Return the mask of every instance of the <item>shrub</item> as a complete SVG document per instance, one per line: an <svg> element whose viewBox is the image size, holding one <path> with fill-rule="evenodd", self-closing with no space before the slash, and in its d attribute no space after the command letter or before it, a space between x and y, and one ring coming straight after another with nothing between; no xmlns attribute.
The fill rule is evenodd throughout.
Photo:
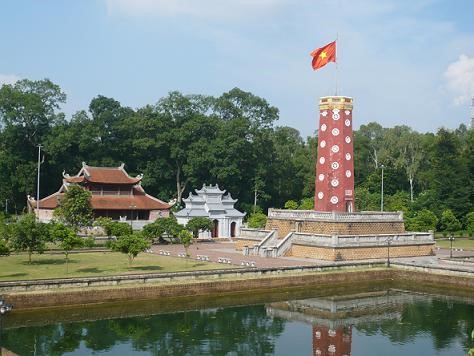
<svg viewBox="0 0 474 356"><path fill-rule="evenodd" d="M454 214L451 209L447 209L443 211L440 221L440 230L451 234L461 229L461 224Z"/></svg>
<svg viewBox="0 0 474 356"><path fill-rule="evenodd" d="M265 214L258 212L255 213L250 215L248 219L248 226L251 228L261 228L265 227L267 217Z"/></svg>

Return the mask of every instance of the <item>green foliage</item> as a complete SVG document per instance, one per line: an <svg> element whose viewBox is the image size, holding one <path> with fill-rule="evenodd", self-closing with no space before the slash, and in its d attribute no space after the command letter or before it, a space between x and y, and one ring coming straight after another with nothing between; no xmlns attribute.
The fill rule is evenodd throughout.
<svg viewBox="0 0 474 356"><path fill-rule="evenodd" d="M313 210L314 208L314 198L305 198L301 200L299 205L298 208L300 210Z"/></svg>
<svg viewBox="0 0 474 356"><path fill-rule="evenodd" d="M380 193L370 193L368 189L364 187L355 187L355 200L356 210L361 211L376 211L380 210Z"/></svg>
<svg viewBox="0 0 474 356"><path fill-rule="evenodd" d="M111 225L113 222L113 220L111 218L107 217L100 217L96 218L93 224L94 226L98 226L102 228L107 236L110 238L112 235Z"/></svg>
<svg viewBox="0 0 474 356"><path fill-rule="evenodd" d="M93 237L89 237L84 239L84 247L91 248L93 248L95 245L95 238Z"/></svg>
<svg viewBox="0 0 474 356"><path fill-rule="evenodd" d="M408 192L401 191L397 191L394 195L388 196L386 198L386 204L384 204L384 209L388 211L402 211L406 214L409 211L411 203L410 200L410 196Z"/></svg>
<svg viewBox="0 0 474 356"><path fill-rule="evenodd" d="M60 173L63 169L74 174L85 160L91 165L106 166L126 162L130 174L144 173L143 184L147 192L164 200L178 198L177 210L182 196L203 183L215 182L238 198L238 209L253 213L254 197L264 212L270 207L282 208L289 199L299 203L297 209L313 209L312 199L315 188L315 167L318 142L317 134L303 139L295 128L277 126L278 110L261 97L237 88L215 97L171 92L156 103L135 110L122 105L119 101L99 95L91 100L89 107L74 114L67 121L59 109L66 98L60 87L48 80L23 80L0 87L0 208L3 212L8 199L8 213L19 213L25 208L25 195L35 192L36 144L42 143L46 161L41 170L42 180L41 194L46 195L55 192L60 184ZM408 217L423 209L432 210L439 218L443 210L451 209L458 220L465 222L467 213L474 210L474 131L461 126L458 130L441 129L436 133L419 133L404 125L389 128L371 121L354 132L354 166L356 210L380 210L381 163L384 163L384 192L385 210L403 210ZM76 230L89 224L89 213L78 212L75 216L85 216L84 220L60 220Z"/></svg>
<svg viewBox="0 0 474 356"><path fill-rule="evenodd" d="M473 237L474 235L474 210L466 215L466 229L471 237Z"/></svg>
<svg viewBox="0 0 474 356"><path fill-rule="evenodd" d="M267 216L264 214L260 212L256 212L255 214L251 214L248 219L248 226L251 228L261 228L265 227Z"/></svg>
<svg viewBox="0 0 474 356"><path fill-rule="evenodd" d="M7 225L6 220L3 216L2 214L0 217L0 255L9 255L10 253L9 241L10 237L10 232L9 225Z"/></svg>
<svg viewBox="0 0 474 356"><path fill-rule="evenodd" d="M16 222L12 223L10 241L12 248L17 251L26 251L28 254L28 260L30 264L32 252L43 253L46 248L46 242L49 238L49 233L47 225L36 221L35 215L31 214L25 214L27 215L20 216Z"/></svg>
<svg viewBox="0 0 474 356"><path fill-rule="evenodd" d="M7 240L3 238L0 238L0 256L5 256L9 255L11 251L8 244Z"/></svg>
<svg viewBox="0 0 474 356"><path fill-rule="evenodd" d="M108 231L110 231L110 236L118 237L132 234L132 228L129 223L124 222L112 221L107 225L108 227Z"/></svg>
<svg viewBox="0 0 474 356"><path fill-rule="evenodd" d="M195 217L190 219L186 225L186 228L191 231L192 231L194 238L198 238L199 236L199 231L211 231L213 228L213 223L211 219L204 217Z"/></svg>
<svg viewBox="0 0 474 356"><path fill-rule="evenodd" d="M189 231L185 229L184 229L179 232L178 237L180 242L184 247L186 251L186 257L189 257L188 247L192 244L193 240L193 234Z"/></svg>
<svg viewBox="0 0 474 356"><path fill-rule="evenodd" d="M144 251L150 247L150 242L140 233L136 232L128 235L119 236L116 241L112 242L112 250L126 254L130 265L132 264L135 257L140 253Z"/></svg>
<svg viewBox="0 0 474 356"><path fill-rule="evenodd" d="M416 212L414 216L410 218L405 218L407 230L412 231L416 231L425 232L430 230L435 231L438 223L438 219L435 214L431 211L424 208L423 210Z"/></svg>
<svg viewBox="0 0 474 356"><path fill-rule="evenodd" d="M68 257L70 251L76 248L80 248L84 246L84 240L75 233L74 230L63 224L59 223L52 223L49 227L49 233L51 240L57 244L64 252L67 261Z"/></svg>
<svg viewBox="0 0 474 356"><path fill-rule="evenodd" d="M70 185L59 203L59 207L54 211L54 215L59 218L59 220L77 231L81 228L91 226L93 213L92 212L92 208L90 203L91 193L77 185Z"/></svg>
<svg viewBox="0 0 474 356"><path fill-rule="evenodd" d="M442 212L441 218L439 222L440 231L446 232L449 233L453 233L460 230L461 228L461 224L454 214L450 209L447 209Z"/></svg>
<svg viewBox="0 0 474 356"><path fill-rule="evenodd" d="M162 242L164 236L172 238L177 237L179 233L184 227L179 224L174 216L171 216L167 218L159 218L154 222L150 224L145 225L143 229L143 235L147 238L151 240L158 238Z"/></svg>
<svg viewBox="0 0 474 356"><path fill-rule="evenodd" d="M298 207L298 203L296 201L292 200L288 200L287 202L286 200L284 207L285 209L296 210Z"/></svg>

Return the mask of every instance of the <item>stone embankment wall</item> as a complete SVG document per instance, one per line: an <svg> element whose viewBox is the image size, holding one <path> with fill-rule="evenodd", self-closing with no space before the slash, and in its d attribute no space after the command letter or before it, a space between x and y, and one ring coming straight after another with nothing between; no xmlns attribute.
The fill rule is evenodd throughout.
<svg viewBox="0 0 474 356"><path fill-rule="evenodd" d="M6 282L0 283L4 298L18 309L112 302L153 299L168 297L174 298L199 295L206 296L262 291L278 290L282 288L321 287L353 286L364 283L393 283L393 288L402 284L443 286L443 288L457 288L470 294L474 293L474 278L473 273L454 268L419 267L404 263L393 263L393 268L381 268L383 263L351 263L336 265L275 268L249 269L176 273L134 276L123 276L95 278L79 278L69 280L69 284L64 281L32 281L16 282L17 289L12 281L8 290L5 286Z"/></svg>

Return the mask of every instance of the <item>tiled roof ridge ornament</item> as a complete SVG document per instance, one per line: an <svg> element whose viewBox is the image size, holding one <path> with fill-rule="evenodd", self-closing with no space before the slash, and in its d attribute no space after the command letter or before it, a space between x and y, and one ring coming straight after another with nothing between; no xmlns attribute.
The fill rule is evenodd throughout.
<svg viewBox="0 0 474 356"><path fill-rule="evenodd" d="M62 173L63 178L70 178L70 175L67 173L66 172L64 169Z"/></svg>

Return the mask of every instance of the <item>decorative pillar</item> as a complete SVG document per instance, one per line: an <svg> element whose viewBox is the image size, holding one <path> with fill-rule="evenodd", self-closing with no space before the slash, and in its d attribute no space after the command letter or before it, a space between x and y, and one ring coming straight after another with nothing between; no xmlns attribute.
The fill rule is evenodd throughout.
<svg viewBox="0 0 474 356"><path fill-rule="evenodd" d="M326 212L336 211L341 212L351 212L355 211L354 202L354 177L352 117L353 99L349 97L338 96L320 97L319 107L320 109L320 115L318 137L318 150L316 166L315 199L314 210Z"/></svg>

